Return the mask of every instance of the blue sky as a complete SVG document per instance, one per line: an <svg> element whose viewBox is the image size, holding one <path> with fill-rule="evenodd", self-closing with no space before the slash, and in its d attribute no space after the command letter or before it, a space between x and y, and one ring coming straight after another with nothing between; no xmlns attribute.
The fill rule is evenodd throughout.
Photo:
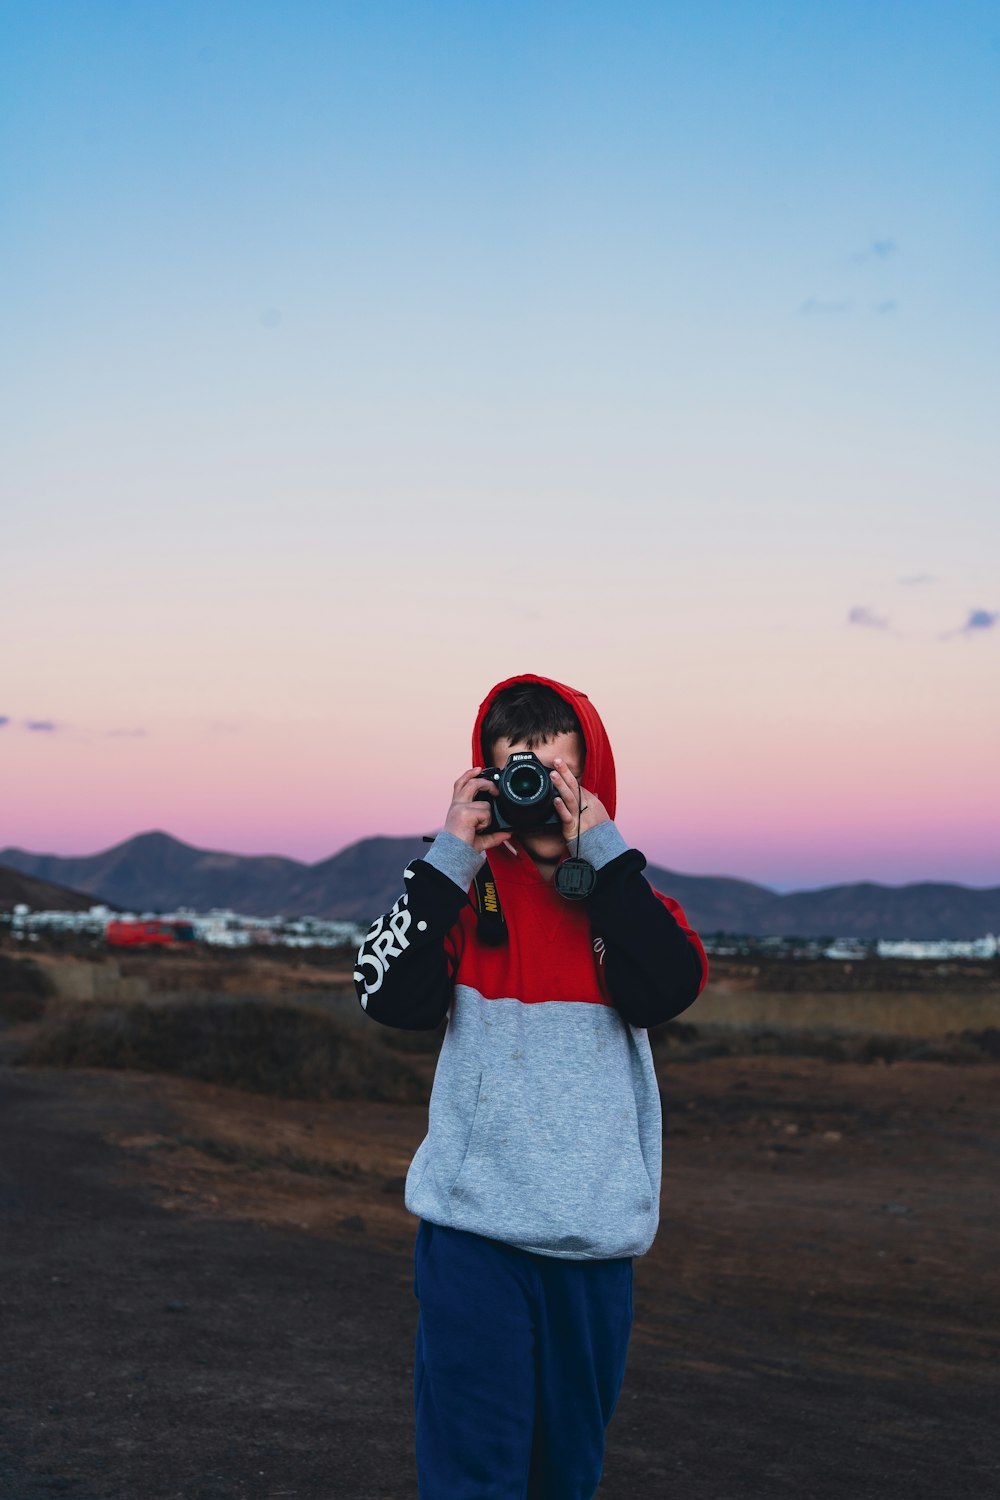
<svg viewBox="0 0 1000 1500"><path fill-rule="evenodd" d="M979 486L995 393L999 29L994 7L941 5L453 6L37 5L7 13L5 195L11 210L8 329L17 352L14 404L26 442L60 417L70 428L67 457L77 467L92 443L157 453L172 467L237 477L334 461L353 476L382 459L388 434L426 491L488 463L498 482L479 484L484 499L497 499L545 465L596 507L624 467L631 495L658 499L664 464L714 510L734 470L778 461L791 481L829 448L873 462ZM793 499L801 528L836 507L825 538L872 503L837 481L835 502L816 489ZM942 499L904 490L882 512L888 534ZM116 513L97 463L88 499Z"/></svg>

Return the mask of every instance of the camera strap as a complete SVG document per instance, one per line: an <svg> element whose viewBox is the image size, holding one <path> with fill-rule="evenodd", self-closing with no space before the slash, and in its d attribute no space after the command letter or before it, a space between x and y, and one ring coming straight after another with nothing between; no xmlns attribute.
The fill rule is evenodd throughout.
<svg viewBox="0 0 1000 1500"><path fill-rule="evenodd" d="M508 939L507 923L501 906L495 878L487 859L477 873L474 881L475 905L478 915L477 931L480 941L486 946L494 947L503 945Z"/></svg>

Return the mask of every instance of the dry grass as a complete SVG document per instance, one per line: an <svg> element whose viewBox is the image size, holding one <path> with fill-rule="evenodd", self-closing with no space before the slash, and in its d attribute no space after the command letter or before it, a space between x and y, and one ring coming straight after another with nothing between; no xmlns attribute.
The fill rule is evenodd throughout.
<svg viewBox="0 0 1000 1500"><path fill-rule="evenodd" d="M289 1099L357 1099L396 1103L421 1103L428 1095L428 1067L389 1048L372 1031L344 1022L310 1005L226 995L116 1004L62 1002L50 1006L35 1034L26 1041L17 1058L18 1065L115 1069L162 1072Z"/></svg>
<svg viewBox="0 0 1000 1500"><path fill-rule="evenodd" d="M837 1031L775 1029L749 1024L742 1028L732 1024L690 1024L675 1021L651 1034L654 1056L676 1062L696 1063L718 1057L771 1056L793 1058L817 1058L829 1063L863 1063L928 1062L967 1064L994 1062L1000 1059L1000 1028L993 1026L978 1030L967 1029L930 1037L904 1035L860 1030L850 1034Z"/></svg>
<svg viewBox="0 0 1000 1500"><path fill-rule="evenodd" d="M41 966L28 959L15 958L0 952L0 1023L15 1023L35 1020L42 1017L48 1000L55 994L55 987Z"/></svg>

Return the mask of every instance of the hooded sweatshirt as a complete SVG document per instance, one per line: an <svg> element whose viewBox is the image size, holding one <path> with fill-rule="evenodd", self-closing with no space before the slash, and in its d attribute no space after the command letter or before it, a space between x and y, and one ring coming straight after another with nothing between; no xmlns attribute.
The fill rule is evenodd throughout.
<svg viewBox="0 0 1000 1500"><path fill-rule="evenodd" d="M489 872L505 922L504 942L485 940L475 883L486 858L449 832L439 834L426 855L404 870L405 891L390 911L373 924L359 951L355 980L361 1005L375 1020L404 1029L430 1028L448 1017L430 1101L428 1131L406 1176L406 1208L431 1222L503 1241L521 1249L560 1258L599 1259L644 1254L658 1229L663 1121L647 1029L678 1014L694 1001L708 978L704 950L676 901L653 890L642 874L645 861L610 820L583 833L578 853L598 870L595 890L582 902L564 899L515 839L489 852ZM552 680L527 674L498 684L481 704L473 733L473 765L482 764L481 726L496 693L517 682L544 683L567 700L580 722L586 750L581 784L597 796L613 820L616 807L615 764L604 726L586 695Z"/></svg>

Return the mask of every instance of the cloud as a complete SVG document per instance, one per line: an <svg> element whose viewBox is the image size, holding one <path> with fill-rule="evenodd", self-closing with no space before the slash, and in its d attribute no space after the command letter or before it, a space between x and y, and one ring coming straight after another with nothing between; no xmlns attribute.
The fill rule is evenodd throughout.
<svg viewBox="0 0 1000 1500"><path fill-rule="evenodd" d="M801 316L812 317L841 317L849 315L854 310L855 302L848 300L823 299L813 295L800 304L798 311ZM885 299L869 305L872 314L879 317L893 315L898 309L898 303L893 299Z"/></svg>
<svg viewBox="0 0 1000 1500"><path fill-rule="evenodd" d="M970 610L966 624L961 627L961 633L968 634L978 631L995 627L1000 617L1000 612L977 608Z"/></svg>
<svg viewBox="0 0 1000 1500"><path fill-rule="evenodd" d="M49 719L25 719L19 721L20 727L30 733L60 733L72 727ZM85 738L96 732L106 737L127 738L145 738L149 731L143 727L130 727L91 731L84 730ZM13 720L8 715L0 715L0 728L13 724Z"/></svg>
<svg viewBox="0 0 1000 1500"><path fill-rule="evenodd" d="M876 615L869 606L853 606L848 613L848 623L868 628L885 629L889 627L889 618Z"/></svg>
<svg viewBox="0 0 1000 1500"><path fill-rule="evenodd" d="M18 721L19 727L30 733L60 733L71 727L49 719L26 719ZM86 738L93 733L101 733L104 737L127 738L145 738L149 731L143 727L130 727L126 728L113 728L105 730L83 731ZM14 721L8 715L0 714L0 728L13 725Z"/></svg>
<svg viewBox="0 0 1000 1500"><path fill-rule="evenodd" d="M937 582L936 576L925 573L901 576L898 581L904 585L922 585Z"/></svg>
<svg viewBox="0 0 1000 1500"><path fill-rule="evenodd" d="M884 261L897 253L898 249L897 242L891 238L887 237L872 240L865 248L854 253L852 257L855 263L861 264L873 261Z"/></svg>
<svg viewBox="0 0 1000 1500"><path fill-rule="evenodd" d="M945 640L951 639L957 636L971 636L995 627L1000 619L1000 611L991 611L981 608L974 608L969 611L968 616L964 624L951 630L940 633L940 639Z"/></svg>
<svg viewBox="0 0 1000 1500"><path fill-rule="evenodd" d="M810 297L801 304L799 310L800 315L807 316L831 316L843 315L850 312L853 306L852 301L825 301L816 297Z"/></svg>

